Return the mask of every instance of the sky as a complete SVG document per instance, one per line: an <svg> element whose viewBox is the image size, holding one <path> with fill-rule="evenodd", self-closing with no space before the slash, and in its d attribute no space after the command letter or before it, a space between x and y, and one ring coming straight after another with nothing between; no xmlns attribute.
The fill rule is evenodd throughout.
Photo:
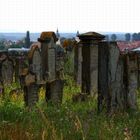
<svg viewBox="0 0 140 140"><path fill-rule="evenodd" d="M28 30L31 32L54 31L58 28L59 32L77 32L77 30L80 32L94 31L99 32L140 32L140 11L139 0L1 0L0 5L0 32L25 32Z"/></svg>

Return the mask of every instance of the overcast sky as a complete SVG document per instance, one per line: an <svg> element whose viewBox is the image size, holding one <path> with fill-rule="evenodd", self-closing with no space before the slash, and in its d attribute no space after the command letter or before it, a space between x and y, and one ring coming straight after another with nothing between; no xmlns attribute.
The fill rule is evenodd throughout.
<svg viewBox="0 0 140 140"><path fill-rule="evenodd" d="M25 32L28 30L32 32L51 31L50 30L54 31L58 28L60 32L75 32L79 29L79 32L94 31L100 31L123 32L140 32L140 7L139 0L1 0L0 5L0 32Z"/></svg>

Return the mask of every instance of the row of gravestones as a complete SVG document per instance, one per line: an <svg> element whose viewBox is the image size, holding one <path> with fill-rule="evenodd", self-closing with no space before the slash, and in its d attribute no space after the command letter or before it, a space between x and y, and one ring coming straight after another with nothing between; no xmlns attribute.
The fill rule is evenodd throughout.
<svg viewBox="0 0 140 140"><path fill-rule="evenodd" d="M138 86L139 80L139 55L135 52L129 51L120 46L122 45L115 42L110 42L102 41L104 38L104 36L94 32L90 32L80 35L79 34L80 41L75 48L76 57L75 61L77 65L75 72L76 73L76 77L82 86L82 92L94 96L97 91L98 93L98 107L99 111L106 107L108 111L119 109L132 108L136 109L136 90ZM46 89L46 101L51 100L55 102L61 102L62 98L64 81L63 78L63 72L62 57L57 57L56 50L56 43L57 39L54 32L43 32L38 40L38 42L32 45L29 53L28 54L28 66L20 68L20 78L21 84L24 90L24 94L25 104L30 107L34 105L38 100L38 91L40 86L45 85ZM6 79L11 82L10 79L9 73L13 71L12 65L9 63L12 63L11 58L3 56L2 63L3 64L1 68L2 83L5 83ZM17 61L18 67L21 64L21 62ZM129 47L133 44L128 44Z"/></svg>
<svg viewBox="0 0 140 140"><path fill-rule="evenodd" d="M112 111L128 109L128 108L135 109L137 108L136 95L136 91L140 84L140 75L139 71L140 69L139 65L140 65L139 61L140 55L135 51L131 51L132 47L137 48L140 46L140 42L108 42L104 40L104 36L100 34L93 32L90 32L79 35L78 36L81 41L77 43L75 47L75 78L78 84L82 86L82 92L94 96L97 92L98 96L98 110L100 111L105 108L108 112Z"/></svg>
<svg viewBox="0 0 140 140"><path fill-rule="evenodd" d="M22 72L23 68L24 68L28 67L27 62L28 57L27 52L28 51L25 51L14 48L15 49L3 50L5 51L1 50L0 53L0 90L1 88L0 92L2 93L4 92L4 88L7 86L12 86L10 85L14 82L20 82L20 78L22 77Z"/></svg>
<svg viewBox="0 0 140 140"><path fill-rule="evenodd" d="M0 68L1 84L1 88L5 85L10 84L13 82L13 75L15 70L15 76L16 82L19 81L17 82L21 81L20 82L22 89L23 87L25 104L30 107L32 107L38 100L38 91L41 85L46 87L46 101L51 100L56 103L57 101L57 103L61 102L63 93L63 87L64 83L63 76L63 56L57 55L56 51L58 46L56 44L57 38L54 32L42 32L42 33L39 39L38 37L38 42L33 44L32 45L28 53L28 54L24 55L24 59L11 55L9 58L9 54L3 53L2 51L1 56ZM15 67L12 66L14 66L14 62L16 63Z"/></svg>

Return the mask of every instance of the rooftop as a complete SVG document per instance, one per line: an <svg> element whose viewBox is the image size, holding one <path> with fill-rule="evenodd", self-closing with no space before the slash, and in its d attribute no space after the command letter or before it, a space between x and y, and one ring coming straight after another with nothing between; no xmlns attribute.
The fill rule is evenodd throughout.
<svg viewBox="0 0 140 140"><path fill-rule="evenodd" d="M117 45L121 53L124 53L129 52L135 49L140 47L140 41L127 42L125 41L119 41L118 40Z"/></svg>

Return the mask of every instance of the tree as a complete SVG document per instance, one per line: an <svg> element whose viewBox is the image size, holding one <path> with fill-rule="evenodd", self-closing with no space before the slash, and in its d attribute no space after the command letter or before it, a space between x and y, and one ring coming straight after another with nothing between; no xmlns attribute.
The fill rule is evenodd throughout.
<svg viewBox="0 0 140 140"><path fill-rule="evenodd" d="M125 41L130 41L131 37L130 33L126 33L125 36Z"/></svg>
<svg viewBox="0 0 140 140"><path fill-rule="evenodd" d="M30 35L29 31L27 31L25 41L25 47L28 48L30 47Z"/></svg>
<svg viewBox="0 0 140 140"><path fill-rule="evenodd" d="M137 33L133 33L132 36L132 41L137 41L138 40L138 36Z"/></svg>
<svg viewBox="0 0 140 140"><path fill-rule="evenodd" d="M140 31L138 34L138 39L140 42Z"/></svg>
<svg viewBox="0 0 140 140"><path fill-rule="evenodd" d="M111 40L114 41L116 41L117 37L116 34L112 34L111 36Z"/></svg>
<svg viewBox="0 0 140 140"><path fill-rule="evenodd" d="M108 41L109 41L109 35L105 35L105 40Z"/></svg>

